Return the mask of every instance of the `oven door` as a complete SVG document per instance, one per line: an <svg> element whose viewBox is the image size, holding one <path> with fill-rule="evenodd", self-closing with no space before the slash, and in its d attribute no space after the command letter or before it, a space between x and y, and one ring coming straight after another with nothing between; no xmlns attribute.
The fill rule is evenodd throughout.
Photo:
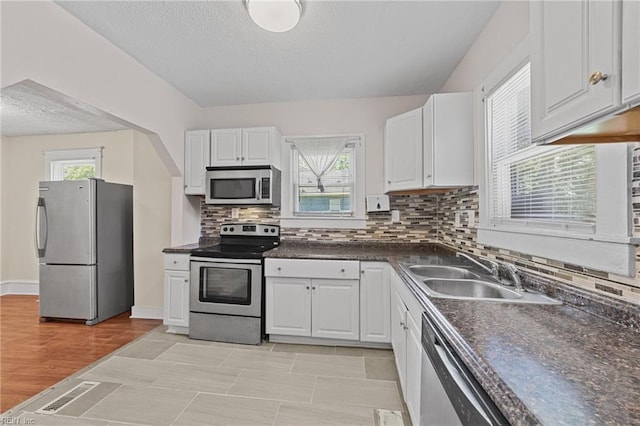
<svg viewBox="0 0 640 426"><path fill-rule="evenodd" d="M219 259L192 258L191 267L190 311L193 312L243 316L261 317L262 293L262 269L261 260L255 259Z"/></svg>

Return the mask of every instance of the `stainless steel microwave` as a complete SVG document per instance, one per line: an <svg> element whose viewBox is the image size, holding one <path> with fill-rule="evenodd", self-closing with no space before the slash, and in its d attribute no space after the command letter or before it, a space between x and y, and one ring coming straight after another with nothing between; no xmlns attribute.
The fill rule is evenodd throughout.
<svg viewBox="0 0 640 426"><path fill-rule="evenodd" d="M267 205L280 206L281 186L281 171L271 166L234 166L230 167L207 167L206 178L206 194L205 203L209 204L232 205Z"/></svg>

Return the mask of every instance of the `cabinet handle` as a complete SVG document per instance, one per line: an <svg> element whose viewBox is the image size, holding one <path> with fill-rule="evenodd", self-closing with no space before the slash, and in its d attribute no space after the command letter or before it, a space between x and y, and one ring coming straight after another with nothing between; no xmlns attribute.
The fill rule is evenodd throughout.
<svg viewBox="0 0 640 426"><path fill-rule="evenodd" d="M236 161L240 161L240 157L236 157Z"/></svg>
<svg viewBox="0 0 640 426"><path fill-rule="evenodd" d="M306 286L306 289L308 290L311 288L308 286Z"/></svg>
<svg viewBox="0 0 640 426"><path fill-rule="evenodd" d="M433 176L431 175L427 175L426 178L429 179Z"/></svg>
<svg viewBox="0 0 640 426"><path fill-rule="evenodd" d="M600 71L595 71L589 78L589 84L592 85L597 85L600 81L604 81L608 79L609 76L606 74L604 74Z"/></svg>
<svg viewBox="0 0 640 426"><path fill-rule="evenodd" d="M178 263L175 259L173 262L173 264L177 264Z"/></svg>
<svg viewBox="0 0 640 426"><path fill-rule="evenodd" d="M245 157L241 157L241 160L244 161L245 159Z"/></svg>
<svg viewBox="0 0 640 426"><path fill-rule="evenodd" d="M341 273L344 273L345 271L344 267L343 269L340 270Z"/></svg>
<svg viewBox="0 0 640 426"><path fill-rule="evenodd" d="M361 270L361 274L365 274L365 270Z"/></svg>
<svg viewBox="0 0 640 426"><path fill-rule="evenodd" d="M400 327L401 325L404 329L405 325L404 322L401 321L400 323Z"/></svg>
<svg viewBox="0 0 640 426"><path fill-rule="evenodd" d="M313 285L312 290L316 290L316 287L314 286Z"/></svg>
<svg viewBox="0 0 640 426"><path fill-rule="evenodd" d="M281 267L277 267L277 271L281 271Z"/></svg>
<svg viewBox="0 0 640 426"><path fill-rule="evenodd" d="M404 330L408 330L408 327L407 326L403 326Z"/></svg>
<svg viewBox="0 0 640 426"><path fill-rule="evenodd" d="M386 182L389 184L391 184L391 181L389 180Z"/></svg>
<svg viewBox="0 0 640 426"><path fill-rule="evenodd" d="M187 283L190 281L187 279L185 279L184 282Z"/></svg>

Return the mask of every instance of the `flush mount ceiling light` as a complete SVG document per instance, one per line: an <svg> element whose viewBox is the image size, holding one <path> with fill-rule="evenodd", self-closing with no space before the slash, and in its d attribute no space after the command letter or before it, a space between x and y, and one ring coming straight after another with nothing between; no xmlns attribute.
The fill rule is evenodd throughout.
<svg viewBox="0 0 640 426"><path fill-rule="evenodd" d="M250 16L257 25L266 30L273 32L285 32L290 30L296 26L299 21L301 14L301 2L298 0L246 0L246 6Z"/></svg>

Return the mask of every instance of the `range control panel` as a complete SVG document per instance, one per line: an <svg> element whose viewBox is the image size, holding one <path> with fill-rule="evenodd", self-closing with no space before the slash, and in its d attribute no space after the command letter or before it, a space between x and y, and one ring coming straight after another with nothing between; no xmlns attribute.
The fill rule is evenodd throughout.
<svg viewBox="0 0 640 426"><path fill-rule="evenodd" d="M278 225L251 223L225 223L221 225L220 232L220 236L273 236L275 237L280 235L280 226Z"/></svg>

